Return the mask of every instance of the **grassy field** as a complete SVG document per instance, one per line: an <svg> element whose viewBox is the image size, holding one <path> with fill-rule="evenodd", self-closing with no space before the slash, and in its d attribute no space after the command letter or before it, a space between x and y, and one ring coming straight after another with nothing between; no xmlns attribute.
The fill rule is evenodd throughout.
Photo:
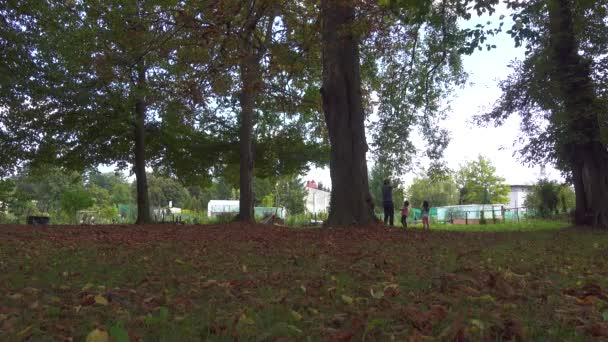
<svg viewBox="0 0 608 342"><path fill-rule="evenodd" d="M402 340L429 337L448 340L582 340L608 338L608 234L594 231L533 226L517 228L502 226L503 232L489 232L372 228L364 229L297 229L229 224L213 226L102 226L33 228L21 226L0 226L0 340L54 341L72 338L77 342L95 334L101 342L107 333L114 341L261 340Z"/></svg>

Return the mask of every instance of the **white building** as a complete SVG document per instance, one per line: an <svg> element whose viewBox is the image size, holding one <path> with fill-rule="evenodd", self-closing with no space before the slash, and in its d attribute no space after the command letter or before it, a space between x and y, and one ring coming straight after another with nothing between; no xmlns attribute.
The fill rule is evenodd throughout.
<svg viewBox="0 0 608 342"><path fill-rule="evenodd" d="M311 214L327 213L329 209L330 203L330 197L331 193L324 189L318 189L316 182L314 181L308 181L306 185L306 194L305 203L306 211Z"/></svg>
<svg viewBox="0 0 608 342"><path fill-rule="evenodd" d="M525 206L525 199L527 195L531 190L532 186L530 185L510 185L511 189L509 196L509 202L507 208L520 208Z"/></svg>

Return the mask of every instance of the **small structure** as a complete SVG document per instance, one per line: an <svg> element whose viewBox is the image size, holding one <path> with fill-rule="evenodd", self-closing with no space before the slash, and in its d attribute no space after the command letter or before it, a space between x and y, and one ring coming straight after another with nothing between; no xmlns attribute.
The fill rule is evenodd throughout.
<svg viewBox="0 0 608 342"><path fill-rule="evenodd" d="M511 189L509 196L509 202L507 205L508 208L518 208L523 207L525 202L525 198L532 189L533 185L510 185Z"/></svg>
<svg viewBox="0 0 608 342"><path fill-rule="evenodd" d="M210 200L208 204L207 213L208 217L215 217L225 215L236 215L239 211L240 205L238 200ZM256 217L264 217L271 214L284 220L286 216L286 212L285 208L279 207L254 207L254 213Z"/></svg>
<svg viewBox="0 0 608 342"><path fill-rule="evenodd" d="M331 192L317 188L317 183L313 180L307 182L305 190L306 190L305 205L306 211L310 214L314 214L327 213L330 205Z"/></svg>

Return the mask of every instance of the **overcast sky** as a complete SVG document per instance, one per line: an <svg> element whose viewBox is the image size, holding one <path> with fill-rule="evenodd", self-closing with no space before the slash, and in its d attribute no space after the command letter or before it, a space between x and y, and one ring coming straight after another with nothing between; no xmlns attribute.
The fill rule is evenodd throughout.
<svg viewBox="0 0 608 342"><path fill-rule="evenodd" d="M491 43L496 44L497 48L490 51L478 51L470 56L463 56L464 68L469 75L468 84L464 89L457 89L452 97L448 119L443 124L451 133L451 142L445 151L444 158L450 168L456 169L467 161L474 159L480 154L489 158L497 169L497 173L506 179L507 184L532 184L540 177L540 167L529 168L521 164L513 154L515 150L513 144L518 137L520 120L517 115L512 116L502 127L495 128L491 125L485 128L476 126L469 122L474 115L482 113L484 108L489 108L500 97L501 92L498 86L499 81L506 78L511 72L508 65L511 61L524 58L524 48L515 48L512 39L505 32L496 37L492 38ZM512 22L508 21L508 14L504 8L491 17L487 16L464 23L468 26L474 26L479 22L484 23L489 19L497 22L499 14L505 14L505 31L512 26ZM305 178L321 181L325 184L330 184L329 169L312 169ZM545 170L546 174L549 178L561 180L560 173L548 165ZM407 185L414 178L416 171L403 174L402 178Z"/></svg>

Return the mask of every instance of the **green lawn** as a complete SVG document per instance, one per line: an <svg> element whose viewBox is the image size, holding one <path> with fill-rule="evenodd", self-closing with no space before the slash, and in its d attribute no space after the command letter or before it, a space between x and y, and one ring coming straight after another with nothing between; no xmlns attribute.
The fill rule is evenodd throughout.
<svg viewBox="0 0 608 342"><path fill-rule="evenodd" d="M298 229L255 226L244 227L234 224L217 226L108 226L31 228L0 225L0 340L19 340L52 341L70 338L81 342L93 330L108 331L115 341L137 340L152 341L221 340L275 340L281 337L291 340L403 340L413 336L452 339L467 337L473 340L582 340L608 338L608 233L569 228L564 230L548 229L500 232L422 231L418 229Z"/></svg>

